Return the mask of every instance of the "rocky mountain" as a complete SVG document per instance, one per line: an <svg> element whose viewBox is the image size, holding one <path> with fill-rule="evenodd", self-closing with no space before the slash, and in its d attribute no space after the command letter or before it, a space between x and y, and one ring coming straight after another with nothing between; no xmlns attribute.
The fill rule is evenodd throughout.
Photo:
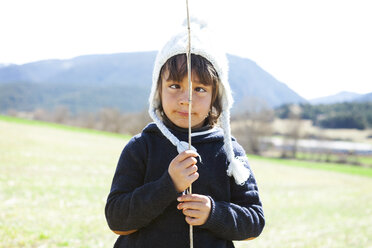
<svg viewBox="0 0 372 248"><path fill-rule="evenodd" d="M99 55L87 55L65 60L46 60L20 65L8 65L0 66L0 112L4 113L10 109L22 111L30 111L37 108L52 109L61 105L67 106L72 112L95 111L105 107L116 108L124 112L137 112L147 108L147 101L151 86L152 70L156 52L137 52L135 53L126 53ZM307 101L283 83L277 80L251 60L232 55L228 55L230 66L229 78L236 104L240 108L244 108L246 100L251 98L258 99L272 107L287 103L301 103Z"/></svg>

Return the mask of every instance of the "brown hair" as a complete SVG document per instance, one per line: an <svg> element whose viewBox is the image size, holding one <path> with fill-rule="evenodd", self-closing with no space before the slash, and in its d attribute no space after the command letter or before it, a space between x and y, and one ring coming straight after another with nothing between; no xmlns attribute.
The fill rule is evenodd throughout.
<svg viewBox="0 0 372 248"><path fill-rule="evenodd" d="M212 85L212 95L211 108L209 114L206 119L206 124L213 126L216 124L219 117L222 111L221 98L219 94L219 88L220 80L216 70L213 66L208 60L203 57L199 55L191 54L191 63L192 73L198 77L200 81L203 85ZM185 76L187 76L187 63L186 54L178 54L168 59L163 66L162 66L157 84L157 91L159 95L160 103L159 110L162 115L164 115L161 99L161 91L162 79L178 82L182 81ZM168 77L164 79L165 75L165 72L168 72Z"/></svg>

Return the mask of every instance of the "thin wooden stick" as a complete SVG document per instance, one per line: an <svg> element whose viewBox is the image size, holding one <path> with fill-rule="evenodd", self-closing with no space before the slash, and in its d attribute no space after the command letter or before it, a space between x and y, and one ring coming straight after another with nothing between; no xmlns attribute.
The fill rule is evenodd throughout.
<svg viewBox="0 0 372 248"><path fill-rule="evenodd" d="M191 70L191 47L190 26L190 20L189 15L188 0L186 0L187 18L188 37L187 58L188 79L188 85L189 97L188 101L189 105L188 112L188 140L189 150L191 150L191 123L192 103L192 91ZM190 248L193 248L193 227L190 223L189 228L190 244ZM187 190L187 194L192 194L192 186L191 184Z"/></svg>

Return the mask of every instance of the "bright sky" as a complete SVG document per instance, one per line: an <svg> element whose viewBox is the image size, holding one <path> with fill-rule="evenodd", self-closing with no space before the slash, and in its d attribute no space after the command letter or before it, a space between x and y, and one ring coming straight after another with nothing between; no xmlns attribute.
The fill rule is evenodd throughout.
<svg viewBox="0 0 372 248"><path fill-rule="evenodd" d="M214 29L219 31L220 40L226 47L228 53L251 59L276 78L307 99L334 94L344 90L359 93L368 93L372 91L372 2L368 0L213 0L189 0L191 14L206 19ZM174 29L183 22L186 16L185 0L100 0L0 0L0 63L12 63L21 64L33 61L56 58L71 58L79 55L158 50Z"/></svg>

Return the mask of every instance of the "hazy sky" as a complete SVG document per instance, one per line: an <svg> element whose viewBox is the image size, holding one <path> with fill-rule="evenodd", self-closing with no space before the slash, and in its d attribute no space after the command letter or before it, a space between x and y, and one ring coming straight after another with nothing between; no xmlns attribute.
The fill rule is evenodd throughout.
<svg viewBox="0 0 372 248"><path fill-rule="evenodd" d="M350 91L358 93L368 93L372 91L372 1L366 0L255 0L189 0L191 14L208 20L210 26L219 32L220 41L224 44L228 53L251 59L269 73L307 99L333 94L343 91ZM79 55L157 50L177 26L181 24L186 17L185 0L107 0L103 1L83 0L0 0L0 63L15 63L20 64L44 59L61 58L71 58Z"/></svg>

